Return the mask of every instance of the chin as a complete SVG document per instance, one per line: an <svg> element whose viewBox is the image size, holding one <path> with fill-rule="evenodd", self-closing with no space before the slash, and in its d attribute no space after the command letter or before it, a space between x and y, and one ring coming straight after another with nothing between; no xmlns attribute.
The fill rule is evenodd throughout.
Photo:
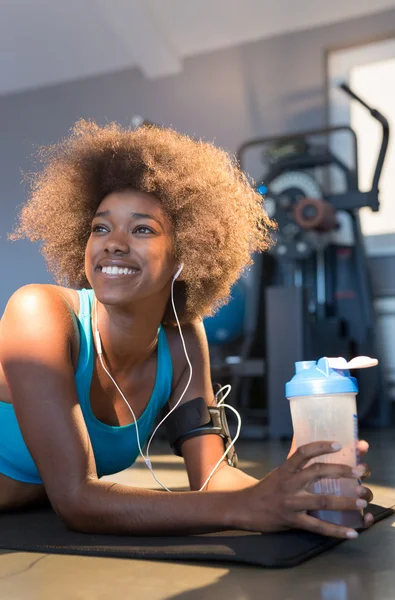
<svg viewBox="0 0 395 600"><path fill-rule="evenodd" d="M95 282L95 285L92 285L97 300L103 304L112 305L123 304L131 301L138 300L139 294L135 288L108 284L104 284Z"/></svg>
<svg viewBox="0 0 395 600"><path fill-rule="evenodd" d="M138 295L132 291L124 290L104 289L101 287L95 289L95 295L98 301L102 303L102 304L113 305L128 303L128 302L138 300Z"/></svg>

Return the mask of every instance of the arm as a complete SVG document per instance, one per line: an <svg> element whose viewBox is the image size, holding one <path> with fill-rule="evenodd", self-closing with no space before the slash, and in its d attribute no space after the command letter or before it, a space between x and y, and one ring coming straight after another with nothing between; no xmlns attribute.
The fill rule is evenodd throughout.
<svg viewBox="0 0 395 600"><path fill-rule="evenodd" d="M0 357L12 398L15 411L24 439L41 475L49 499L54 509L70 528L95 533L153 534L178 533L200 533L230 528L229 507L231 503L227 493L215 494L153 492L98 480L92 447L77 397L74 380L74 371L71 356L79 337L74 314L54 286L26 286L15 293L9 302L1 323Z"/></svg>
<svg viewBox="0 0 395 600"><path fill-rule="evenodd" d="M188 389L182 401L182 405L197 397L203 397L209 406L215 404L210 372L209 349L203 323L199 322L184 328L183 333L188 353L193 369L193 376ZM211 471L220 459L224 452L224 447L222 439L219 435L207 434L187 440L182 444L182 452L186 467L190 484L191 490L199 490L205 482ZM252 485L259 481L242 471L228 465L225 458L209 481L205 489L210 491L219 490L238 490ZM190 375L187 363L184 372L173 392L169 404L170 408L174 407L184 390Z"/></svg>
<svg viewBox="0 0 395 600"><path fill-rule="evenodd" d="M305 511L319 508L355 510L355 499L306 494L305 489L316 477L351 477L350 468L343 465L325 464L302 469L311 457L331 452L330 443L318 443L300 448L293 457L260 482L247 489L231 491L185 492L178 493L156 492L98 480L92 448L76 394L71 356L75 346L77 332L75 318L63 299L51 286L27 286L14 294L1 321L0 356L22 434L42 477L46 491L54 509L70 528L89 533L106 533L140 535L201 533L231 529L244 529L263 532L299 527L328 535L347 536L347 529L306 516ZM191 470L192 475L202 473L202 468ZM199 463L199 456L191 459Z"/></svg>
<svg viewBox="0 0 395 600"><path fill-rule="evenodd" d="M238 499L233 502L234 528L263 532L284 530L296 527L331 536L341 537L357 537L357 532L309 516L305 511L322 510L352 510L365 506L372 497L370 490L359 486L357 499L312 494L307 492L311 482L323 477L356 477L349 466L318 463L306 468L311 458L335 451L330 442L316 442L297 449L293 443L290 453L295 450L290 458L261 481L255 479L223 462L208 484L208 489L221 491L208 491L214 496L230 489L228 499ZM223 454L223 443L219 435L208 434L186 440L181 447L192 489L200 489ZM209 370L208 347L203 325L197 324L186 329L184 335L188 352L193 368L193 376L188 390L183 399L185 403L197 397L204 397L209 406L214 400ZM189 377L189 369L186 369L172 396L170 403L171 408L176 404L184 390ZM372 524L372 515L365 515L365 526Z"/></svg>
<svg viewBox="0 0 395 600"><path fill-rule="evenodd" d="M189 387L182 401L183 404L197 397L203 397L209 406L215 404L210 372L209 349L203 323L199 322L184 328L183 333L188 353L193 369L193 376ZM223 442L219 435L209 434L186 440L182 445L182 453L186 466L191 489L199 490L205 482L211 471L220 459L224 452ZM210 491L219 490L240 490L258 483L258 480L244 472L228 465L225 458L209 481L205 489ZM189 368L187 363L184 372L172 394L169 404L170 408L174 407L184 390L189 378ZM294 436L287 456L288 460L298 450ZM357 444L361 456L366 454L368 447L367 442L361 441Z"/></svg>

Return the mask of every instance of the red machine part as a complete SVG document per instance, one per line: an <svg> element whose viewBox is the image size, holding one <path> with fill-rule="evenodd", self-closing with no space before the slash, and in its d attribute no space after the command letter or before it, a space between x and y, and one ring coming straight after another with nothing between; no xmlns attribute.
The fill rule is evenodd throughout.
<svg viewBox="0 0 395 600"><path fill-rule="evenodd" d="M329 202L323 199L305 197L301 199L295 204L293 212L294 220L302 229L309 230L314 230L320 232L327 232L337 228L336 211L333 205Z"/></svg>

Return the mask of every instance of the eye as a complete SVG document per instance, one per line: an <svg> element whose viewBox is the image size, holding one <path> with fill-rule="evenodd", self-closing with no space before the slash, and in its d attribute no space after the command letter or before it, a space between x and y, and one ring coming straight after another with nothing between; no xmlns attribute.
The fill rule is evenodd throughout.
<svg viewBox="0 0 395 600"><path fill-rule="evenodd" d="M98 232L96 233L108 232L108 228L103 225L101 225L97 224L92 226L91 231L94 233Z"/></svg>
<svg viewBox="0 0 395 600"><path fill-rule="evenodd" d="M134 229L133 233L142 233L146 235L147 234L154 234L155 232L150 228L146 226L139 226Z"/></svg>

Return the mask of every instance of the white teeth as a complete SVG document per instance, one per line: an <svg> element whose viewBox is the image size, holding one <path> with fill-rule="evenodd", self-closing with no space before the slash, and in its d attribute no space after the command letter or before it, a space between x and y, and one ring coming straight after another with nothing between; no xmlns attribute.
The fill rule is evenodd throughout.
<svg viewBox="0 0 395 600"><path fill-rule="evenodd" d="M116 266L105 266L101 268L102 272L102 273L111 274L113 275L118 274L132 274L138 271L134 270L136 269L121 268Z"/></svg>

